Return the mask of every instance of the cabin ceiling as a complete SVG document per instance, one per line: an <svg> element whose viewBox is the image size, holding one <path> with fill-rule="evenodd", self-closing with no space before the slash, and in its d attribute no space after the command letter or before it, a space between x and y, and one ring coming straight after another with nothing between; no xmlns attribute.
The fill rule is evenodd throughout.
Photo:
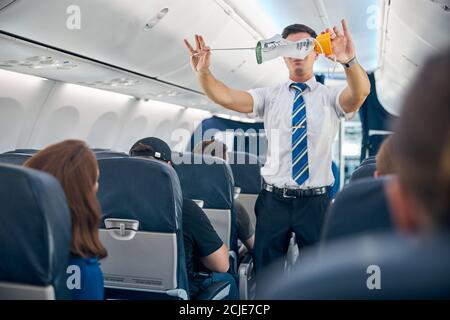
<svg viewBox="0 0 450 320"><path fill-rule="evenodd" d="M385 7L384 28L385 32L382 43L380 62L380 68L376 73L378 98L387 111L395 115L400 114L401 103L411 83L428 58L450 48L450 37L448 33L450 29L450 0L391 0Z"/></svg>
<svg viewBox="0 0 450 320"><path fill-rule="evenodd" d="M202 34L212 48L253 47L258 39L271 37L274 33L281 33L284 26L294 23L305 23L320 32L328 25L339 25L341 17L347 19L357 47L359 61L369 71L379 69L377 76L380 82L380 88L395 88L381 94L383 104L395 106L395 99L402 92L429 49L438 51L448 43L449 15L441 7L450 0L261 0L137 0L0 0L0 30L7 34L0 38L0 67L62 81L97 87L149 99L159 96L163 101L198 107L206 110L228 112L205 99L189 64L189 57L182 40L186 38L193 40L194 34ZM213 52L211 70L223 82L237 88L245 89L276 84L286 80L287 72L280 58L257 66L254 51ZM23 62L28 58L45 59L47 52L51 52L50 56L75 63L79 67L35 69L24 66L8 67L8 59ZM66 26L73 12L68 13L67 9L75 5L80 9L80 29L71 29ZM332 63L321 57L316 66L316 72L329 74L333 68ZM35 42L17 41L14 37ZM62 53L48 47L67 51ZM154 25L147 31L146 24ZM91 59L108 64L95 63Z"/></svg>

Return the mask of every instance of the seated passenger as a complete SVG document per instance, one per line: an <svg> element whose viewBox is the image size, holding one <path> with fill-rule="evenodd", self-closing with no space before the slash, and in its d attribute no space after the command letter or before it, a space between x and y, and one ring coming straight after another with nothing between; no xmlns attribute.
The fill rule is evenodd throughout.
<svg viewBox="0 0 450 320"><path fill-rule="evenodd" d="M244 244L248 251L252 252L255 238L255 230L252 224L250 219L249 214L245 208L240 201L236 199L234 202L234 209L236 213L237 223L237 231L239 240ZM225 144L221 142L213 140L206 140L197 144L193 151L193 153L205 154L210 156L222 158L223 160L227 161L227 148ZM241 256L244 252L242 247L239 251Z"/></svg>
<svg viewBox="0 0 450 320"><path fill-rule="evenodd" d="M447 50L446 54L434 57L426 65L406 97L400 119L392 143L394 166L395 170L398 174L398 179L393 181L390 185L388 194L394 214L394 218L399 229L408 233L439 231L450 232L450 226L450 92L448 88L448 71L450 67L450 50Z"/></svg>
<svg viewBox="0 0 450 320"><path fill-rule="evenodd" d="M378 177L388 175L395 174L394 165L393 161L394 151L392 143L393 136L388 136L384 141L381 146L376 156L376 170L374 173L374 177Z"/></svg>
<svg viewBox="0 0 450 320"><path fill-rule="evenodd" d="M103 274L100 268L99 259L106 257L107 253L99 239L99 226L101 218L101 211L96 196L98 185L99 171L95 156L84 142L76 140L66 140L43 149L25 162L24 166L46 172L56 177L59 181L65 193L70 211L72 224L71 256L69 262L69 266L74 265L79 267L79 285L74 280L74 288L70 288L74 300L103 300L104 296Z"/></svg>
<svg viewBox="0 0 450 320"><path fill-rule="evenodd" d="M230 283L230 292L228 296L229 300L238 300L238 290L233 276L227 272L229 268L229 258L228 249L223 243L213 228L208 218L201 208L192 200L183 199L183 231L186 261L186 266L189 278L190 294L194 299L202 291L208 287L213 283L221 281L226 281ZM171 149L164 141L154 137L142 139L135 143L130 150L129 154L133 157L142 157L155 159L172 166Z"/></svg>

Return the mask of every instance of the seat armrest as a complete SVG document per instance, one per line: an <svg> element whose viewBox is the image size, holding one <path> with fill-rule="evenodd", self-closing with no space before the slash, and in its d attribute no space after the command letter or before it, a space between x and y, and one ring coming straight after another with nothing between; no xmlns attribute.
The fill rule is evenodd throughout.
<svg viewBox="0 0 450 320"><path fill-rule="evenodd" d="M241 258L240 260L240 264L238 265L245 264L250 264L248 263L252 262L253 258L252 254L250 252L246 252Z"/></svg>
<svg viewBox="0 0 450 320"><path fill-rule="evenodd" d="M239 280L239 286L240 300L250 300L252 296L254 289L255 282L254 271L254 267L253 260L251 254L246 254L241 261L238 272Z"/></svg>
<svg viewBox="0 0 450 320"><path fill-rule="evenodd" d="M237 253L231 250L229 252L229 258L230 266L229 273L236 275L238 271L238 262L239 264Z"/></svg>
<svg viewBox="0 0 450 320"><path fill-rule="evenodd" d="M226 298L229 294L230 290L230 285L228 282L224 281L221 281L214 283L211 285L197 296L197 300L222 300Z"/></svg>

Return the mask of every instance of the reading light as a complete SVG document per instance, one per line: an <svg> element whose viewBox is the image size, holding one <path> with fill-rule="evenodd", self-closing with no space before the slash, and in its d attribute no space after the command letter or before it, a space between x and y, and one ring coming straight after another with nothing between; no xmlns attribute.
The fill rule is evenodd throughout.
<svg viewBox="0 0 450 320"><path fill-rule="evenodd" d="M166 16L169 11L169 9L168 8L164 8L158 12L154 17L145 24L144 31L148 31L152 29L154 27Z"/></svg>

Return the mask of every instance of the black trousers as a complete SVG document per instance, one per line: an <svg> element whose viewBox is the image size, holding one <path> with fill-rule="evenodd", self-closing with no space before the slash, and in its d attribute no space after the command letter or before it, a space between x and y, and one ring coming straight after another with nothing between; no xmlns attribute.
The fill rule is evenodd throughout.
<svg viewBox="0 0 450 320"><path fill-rule="evenodd" d="M255 206L255 213L257 218L255 235L254 258L255 270L257 274L257 282L261 271L271 264L270 272L282 272L284 267L284 259L286 255L289 244L291 233L295 232L297 243L300 248L314 244L319 241L325 214L330 202L327 194L316 196L290 199L277 196L270 192L262 190L258 197Z"/></svg>

